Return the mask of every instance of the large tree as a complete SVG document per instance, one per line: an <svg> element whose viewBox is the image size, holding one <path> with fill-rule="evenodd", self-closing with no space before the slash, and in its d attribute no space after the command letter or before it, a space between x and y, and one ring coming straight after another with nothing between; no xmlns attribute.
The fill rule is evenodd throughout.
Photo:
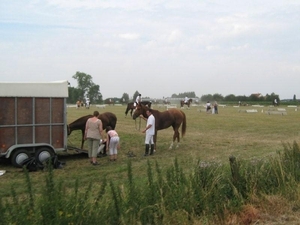
<svg viewBox="0 0 300 225"><path fill-rule="evenodd" d="M100 86L95 84L94 83L92 80L92 76L88 74L82 72L78 72L78 70L75 75L71 76L76 80L77 80L77 88L81 94L82 95L78 97L81 99L90 98L90 102L93 103L98 103L102 102L102 96L100 92Z"/></svg>
<svg viewBox="0 0 300 225"><path fill-rule="evenodd" d="M78 100L82 100L82 95L83 97L84 93L82 93L82 91L77 88L73 87L68 87L69 96L67 100L67 103L72 104L72 103L76 103Z"/></svg>
<svg viewBox="0 0 300 225"><path fill-rule="evenodd" d="M122 104L130 102L129 101L129 95L127 93L123 93L123 94L120 100Z"/></svg>

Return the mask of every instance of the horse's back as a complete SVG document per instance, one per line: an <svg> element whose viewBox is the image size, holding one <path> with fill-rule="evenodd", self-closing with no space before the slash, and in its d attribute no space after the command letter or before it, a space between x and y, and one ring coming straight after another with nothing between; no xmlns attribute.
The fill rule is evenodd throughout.
<svg viewBox="0 0 300 225"><path fill-rule="evenodd" d="M164 112L167 112L171 115L177 118L181 118L185 117L185 113L181 110L176 108L171 108L166 111Z"/></svg>
<svg viewBox="0 0 300 225"><path fill-rule="evenodd" d="M111 126L113 130L114 129L115 129L117 121L117 118L115 114L111 112L107 112L103 113L99 115L99 119L101 120L103 125L103 129L107 128L105 127L107 126Z"/></svg>

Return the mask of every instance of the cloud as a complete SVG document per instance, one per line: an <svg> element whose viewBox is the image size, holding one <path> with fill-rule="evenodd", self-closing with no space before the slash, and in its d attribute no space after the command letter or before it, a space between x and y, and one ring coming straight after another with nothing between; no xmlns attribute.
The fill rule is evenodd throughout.
<svg viewBox="0 0 300 225"><path fill-rule="evenodd" d="M136 40L140 38L140 35L135 33L125 33L123 34L119 34L118 36L123 39L130 40Z"/></svg>
<svg viewBox="0 0 300 225"><path fill-rule="evenodd" d="M128 0L121 1L117 0L106 1L92 0L18 0L1 0L0 5L0 56L1 64L0 71L2 80L28 81L33 80L60 80L64 78L71 80L76 71L81 71L92 75L94 81L101 86L101 91L104 96L120 96L125 92L131 95L140 87L141 80L146 82L163 84L163 88L153 91L153 87L143 86L143 95L154 97L169 96L174 93L195 91L196 95L220 93L224 95L230 92L234 94L250 94L257 91L264 93L274 88L273 92L287 96L299 89L300 77L299 64L300 46L298 45L300 33L300 2L293 0L289 1L275 0L241 2L229 0L217 1L145 0L146 1ZM131 84L124 87L124 83Z"/></svg>

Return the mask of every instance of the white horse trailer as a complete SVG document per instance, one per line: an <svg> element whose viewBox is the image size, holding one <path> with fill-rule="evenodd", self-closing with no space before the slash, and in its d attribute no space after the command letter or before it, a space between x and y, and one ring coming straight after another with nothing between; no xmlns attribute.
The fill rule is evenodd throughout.
<svg viewBox="0 0 300 225"><path fill-rule="evenodd" d="M13 165L17 167L21 166L23 161L28 158L34 156L38 161L42 162L55 154L59 151L67 150L67 122L66 99L68 96L68 81L56 81L58 82L40 83L0 83L0 157L10 158Z"/></svg>

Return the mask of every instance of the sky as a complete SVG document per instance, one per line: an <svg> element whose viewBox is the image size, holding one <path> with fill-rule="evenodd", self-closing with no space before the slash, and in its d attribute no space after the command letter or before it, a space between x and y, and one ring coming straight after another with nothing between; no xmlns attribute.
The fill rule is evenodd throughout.
<svg viewBox="0 0 300 225"><path fill-rule="evenodd" d="M84 0L0 0L0 82L46 82L68 80L73 87L77 87L77 81L71 77L78 71L91 75L94 83L99 85L103 98L120 97L126 92L131 98L137 90L144 97L161 98L186 92L194 92L197 97L209 94L220 94L224 96L231 94L249 96L253 93L270 94L274 93L279 95L280 99L291 99L295 95L300 100L300 0L254 0L248 1L224 0Z"/></svg>

